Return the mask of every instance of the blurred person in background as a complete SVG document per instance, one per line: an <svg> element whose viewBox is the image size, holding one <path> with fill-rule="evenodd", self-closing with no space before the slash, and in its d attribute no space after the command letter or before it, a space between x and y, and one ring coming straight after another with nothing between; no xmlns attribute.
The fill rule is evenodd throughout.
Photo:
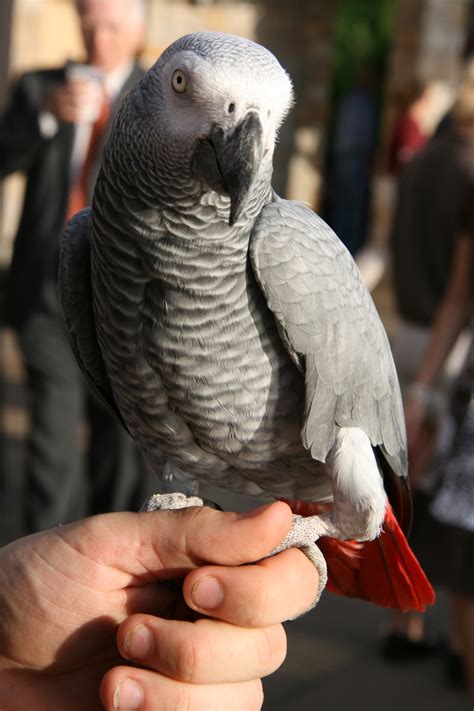
<svg viewBox="0 0 474 711"><path fill-rule="evenodd" d="M422 82L416 81L398 97L399 109L389 139L386 169L383 173L374 176L373 186L376 193L373 218L375 229L371 231L370 240L357 254L356 261L366 285L371 291L379 284L390 262L387 247L392 224L400 171L426 144L431 138L441 120L452 103L452 90L446 83L439 81Z"/></svg>
<svg viewBox="0 0 474 711"><path fill-rule="evenodd" d="M388 169L390 174L397 176L402 166L416 154L425 144L428 140L429 136L423 124L423 116L427 109L428 99L427 85L415 81L408 91L407 96L401 98L400 102L402 106L398 117L393 126L390 136L388 152Z"/></svg>
<svg viewBox="0 0 474 711"><path fill-rule="evenodd" d="M409 92L410 97L405 108L401 112L393 127L389 144L388 169L390 173L395 176L399 175L401 168L422 149L433 133L449 107L451 93L448 87L441 82L415 82Z"/></svg>
<svg viewBox="0 0 474 711"><path fill-rule="evenodd" d="M423 427L430 414L431 399L437 395L433 390L441 375L444 365L462 330L470 322L471 344L463 367L453 389L450 409L455 425L455 433L450 446L438 461L441 478L430 506L430 526L426 534L430 536L430 546L426 555L425 566L433 582L446 588L451 594L453 618L453 637L448 655L448 675L455 681L461 680L464 671L471 698L474 703L474 347L472 337L474 282L474 185L460 227L460 235L457 241L447 291L439 309L423 359L406 402L405 410L409 445L413 450L423 438ZM464 102L455 107L454 120L457 125L465 118L464 128L466 139L474 146L474 89L471 89Z"/></svg>
<svg viewBox="0 0 474 711"><path fill-rule="evenodd" d="M343 96L336 111L332 144L329 150L328 173L326 185L326 204L323 217L352 254L356 255L364 245L368 235L370 212L370 181L377 140L377 110L375 94L375 73L371 67L365 67L360 69L355 78L353 87Z"/></svg>
<svg viewBox="0 0 474 711"><path fill-rule="evenodd" d="M73 356L64 327L56 289L59 243L66 220L89 203L100 164L100 156L112 118L122 99L144 72L137 62L144 36L145 10L142 0L76 0L75 4L85 49L85 64L68 63L63 67L28 72L17 80L0 121L0 177L22 170L26 177L26 191L5 292L5 320L17 333L25 360L31 406L31 431L27 455L24 498L27 532L34 532L78 518L85 514L139 507L146 495L146 477L134 443L122 427L90 394ZM80 444L80 427L85 418L90 429L84 477L83 454Z"/></svg>
<svg viewBox="0 0 474 711"><path fill-rule="evenodd" d="M435 485L433 459L448 438L450 419L447 415L447 404L454 377L459 373L465 348L460 342L440 365L438 377L432 384L428 399L426 388L420 387L418 372L431 335L431 328L448 286L457 237L465 230L465 219L474 195L474 83L467 79L461 88L454 104L452 128L425 146L402 170L391 244L394 288L401 320L393 341L393 352L405 401L424 400L425 416L417 431L416 439L409 437L409 475L414 492L415 514L412 544L423 563L433 547L429 537L424 535L426 523L425 513ZM383 653L389 660L413 658L436 651L437 647L426 635L422 615L410 614L392 616L391 631L384 642Z"/></svg>

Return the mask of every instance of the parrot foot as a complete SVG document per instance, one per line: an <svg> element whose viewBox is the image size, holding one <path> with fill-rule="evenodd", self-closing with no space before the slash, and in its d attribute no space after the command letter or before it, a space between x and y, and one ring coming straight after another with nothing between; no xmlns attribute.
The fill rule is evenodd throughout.
<svg viewBox="0 0 474 711"><path fill-rule="evenodd" d="M328 528L324 516L312 516L304 517L294 514L291 528L284 540L266 557L274 555L292 547L300 548L314 565L319 576L317 593L312 603L305 612L316 606L327 583L327 569L326 562L322 553L315 542L321 535L328 535ZM160 510L175 510L202 505L217 507L213 503L196 496L187 496L182 493L173 493L155 494L142 506L141 511L148 512Z"/></svg>
<svg viewBox="0 0 474 711"><path fill-rule="evenodd" d="M185 494L178 492L157 494L150 497L140 509L143 512L148 512L160 510L174 510L205 505L202 498L195 496L186 496Z"/></svg>
<svg viewBox="0 0 474 711"><path fill-rule="evenodd" d="M327 530L323 516L312 516L304 517L293 513L293 521L289 532L285 538L268 556L269 557L290 548L295 547L300 548L303 552L313 564L318 573L318 587L315 598L304 614L316 606L327 583L328 577L326 561L320 549L316 544L316 540L323 535L327 535Z"/></svg>

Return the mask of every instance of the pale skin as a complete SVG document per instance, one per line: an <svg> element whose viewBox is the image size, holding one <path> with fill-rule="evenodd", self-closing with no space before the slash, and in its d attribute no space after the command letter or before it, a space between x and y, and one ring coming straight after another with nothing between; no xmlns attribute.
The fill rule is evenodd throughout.
<svg viewBox="0 0 474 711"><path fill-rule="evenodd" d="M286 654L286 638L281 622L306 611L315 597L319 575L301 550L291 549L262 560L285 536L291 525L291 510L281 501L244 515L199 508L138 514L120 513L98 516L18 540L0 550L0 708L5 711L64 711L126 710L157 711L181 708L209 711L227 709L251 711L260 708L263 700L261 678L279 667ZM163 583L165 579L184 578L182 595Z"/></svg>
<svg viewBox="0 0 474 711"><path fill-rule="evenodd" d="M139 3L134 0L80 0L76 5L85 51L85 62L106 74L113 71L125 63L134 59L142 46L145 28L143 15L139 12ZM46 99L44 108L61 121L76 123L81 121L90 102L97 102L97 87L95 82L85 79L71 78L52 92Z"/></svg>

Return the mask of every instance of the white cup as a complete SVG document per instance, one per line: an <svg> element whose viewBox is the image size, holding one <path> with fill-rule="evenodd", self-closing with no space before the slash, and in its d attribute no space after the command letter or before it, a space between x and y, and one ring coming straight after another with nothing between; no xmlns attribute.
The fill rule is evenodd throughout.
<svg viewBox="0 0 474 711"><path fill-rule="evenodd" d="M95 67L85 64L75 64L71 63L66 68L66 77L67 81L86 81L88 87L86 97L79 121L82 123L93 123L98 117L100 113L104 97L103 86L103 76L101 71Z"/></svg>

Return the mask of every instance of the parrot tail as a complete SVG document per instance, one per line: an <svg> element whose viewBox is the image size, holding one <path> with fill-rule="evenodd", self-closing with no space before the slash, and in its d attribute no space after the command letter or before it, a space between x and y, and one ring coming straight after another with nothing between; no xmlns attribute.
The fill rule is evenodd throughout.
<svg viewBox="0 0 474 711"><path fill-rule="evenodd" d="M380 606L408 611L424 611L427 605L433 604L435 599L434 592L426 576L408 544L407 540L398 523L391 506L387 504L383 528L379 537L374 540L365 542L346 541L325 537L320 538L317 542L326 560L328 569L328 590L349 597L360 598L374 603ZM295 513L302 515L313 515L317 513L315 504L310 504L293 506L294 502L288 502Z"/></svg>

